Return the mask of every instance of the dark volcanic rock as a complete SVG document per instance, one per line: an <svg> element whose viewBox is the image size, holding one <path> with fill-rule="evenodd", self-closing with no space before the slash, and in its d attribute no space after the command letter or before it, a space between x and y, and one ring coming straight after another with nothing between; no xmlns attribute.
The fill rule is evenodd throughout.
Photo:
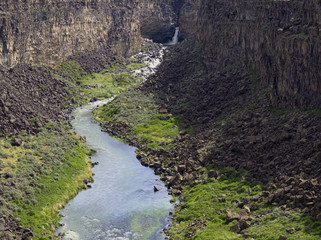
<svg viewBox="0 0 321 240"><path fill-rule="evenodd" d="M61 119L61 111L63 107L63 103L68 96L69 95L67 82L62 81L55 78L56 71L52 70L47 70L41 67L38 67L25 64L22 64L8 71L4 71L0 72L0 135L9 134L15 134L22 130L26 130L28 132L35 132L37 128L43 126L49 120L57 121ZM69 77L62 75L67 81L72 81ZM12 140L14 141L11 143L18 145L19 141Z"/></svg>
<svg viewBox="0 0 321 240"><path fill-rule="evenodd" d="M13 138L11 142L11 145L14 146L21 146L22 142L23 141L19 138Z"/></svg>

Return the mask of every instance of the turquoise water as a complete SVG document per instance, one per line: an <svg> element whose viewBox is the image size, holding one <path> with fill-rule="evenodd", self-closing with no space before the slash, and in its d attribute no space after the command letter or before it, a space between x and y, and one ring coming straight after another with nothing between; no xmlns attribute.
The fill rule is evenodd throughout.
<svg viewBox="0 0 321 240"><path fill-rule="evenodd" d="M73 129L78 135L86 136L87 145L98 152L92 158L92 162L99 162L99 165L94 168L94 183L91 184L92 188L81 192L72 200L68 204L61 212L64 216L61 222L65 225L57 231L61 233L66 233L63 239L92 240L104 240L108 239L123 240L140 240L145 239L156 240L165 239L162 230L169 222L168 216L170 211L173 211L173 207L170 203L171 196L169 196L166 187L154 173L152 169L142 166L136 158L135 152L135 148L121 142L101 131L100 126L92 121L92 110L98 105L104 102L97 102L86 105L75 110L73 114L75 118L72 122ZM162 190L155 193L153 187L156 185L162 186Z"/></svg>

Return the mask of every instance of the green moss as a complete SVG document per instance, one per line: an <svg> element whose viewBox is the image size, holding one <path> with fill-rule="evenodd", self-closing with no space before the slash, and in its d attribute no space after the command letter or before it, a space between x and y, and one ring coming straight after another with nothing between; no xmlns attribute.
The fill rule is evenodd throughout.
<svg viewBox="0 0 321 240"><path fill-rule="evenodd" d="M278 239L280 235L284 235L290 240L302 239L303 240L315 240L320 239L321 235L321 222L317 221L311 217L304 216L304 214L290 210L292 211L284 211L277 207L273 207L268 214L263 217L253 221L253 226L245 231L255 239L260 239L264 240L273 239ZM287 229L293 229L293 233L289 233Z"/></svg>
<svg viewBox="0 0 321 240"><path fill-rule="evenodd" d="M86 71L80 66L80 64L75 61L68 61L59 65L56 69L57 70L61 72L65 73L71 77L72 77L72 79L76 81L80 79L82 76L87 75Z"/></svg>
<svg viewBox="0 0 321 240"><path fill-rule="evenodd" d="M146 46L142 46L141 49L141 51L147 51L148 49L148 47Z"/></svg>
<svg viewBox="0 0 321 240"><path fill-rule="evenodd" d="M305 108L301 110L303 111L303 112L307 114L308 117L312 118L317 117L321 117L321 109Z"/></svg>
<svg viewBox="0 0 321 240"><path fill-rule="evenodd" d="M90 168L87 161L83 160L86 158L84 148L84 146L75 146L73 150L77 155L66 153L67 161L58 168L53 170L49 175L42 174L39 178L38 185L45 187L43 188L37 189L35 196L35 204L29 205L25 205L23 201L18 203L18 206L21 206L21 211L15 216L21 218L21 224L26 227L31 227L35 235L36 239L42 239L43 235L42 232L54 233L51 224L57 226L59 219L58 212L69 200L77 195L78 191L84 187L82 180L90 177Z"/></svg>
<svg viewBox="0 0 321 240"><path fill-rule="evenodd" d="M277 107L269 106L268 108L268 112L269 111L276 116L281 116L286 114L294 110L290 109Z"/></svg>
<svg viewBox="0 0 321 240"><path fill-rule="evenodd" d="M166 114L158 114L159 103L159 99L152 94L147 94L147 95L136 89L130 89L127 91L122 93L111 102L94 111L94 116L96 120L105 124L113 122L117 122L125 124L128 126L128 136L134 138L138 139L139 143L143 144L150 148L159 148L160 146L168 148L172 146L171 144L179 132L179 121L177 117L170 117Z"/></svg>
<svg viewBox="0 0 321 240"><path fill-rule="evenodd" d="M128 68L126 69L132 70L136 70L142 68L146 66L144 63L131 63L126 66Z"/></svg>
<svg viewBox="0 0 321 240"><path fill-rule="evenodd" d="M9 154L0 149L0 159L5 159L9 157Z"/></svg>
<svg viewBox="0 0 321 240"><path fill-rule="evenodd" d="M51 226L58 226L58 212L70 199L76 195L78 191L84 187L83 180L90 178L92 174L90 162L87 156L88 151L84 143L80 141L77 137L67 132L58 132L53 129L54 127L52 122L47 129L43 129L36 135L23 135L19 136L23 141L22 145L17 147L10 146L4 147L7 143L7 139L0 139L0 148L4 153L8 154L8 158L4 159L1 163L0 173L10 173L6 179L1 176L1 182L9 182L15 184L7 184L5 191L0 204L0 212L9 215L14 214L14 217L19 217L23 226L32 229L35 235L35 239L48 239L48 235L54 236L55 229Z"/></svg>
<svg viewBox="0 0 321 240"><path fill-rule="evenodd" d="M130 57L128 60L132 62L137 62L138 60L138 59L134 57Z"/></svg>
<svg viewBox="0 0 321 240"><path fill-rule="evenodd" d="M140 77L135 77L130 74L126 72L118 73L111 73L108 72L104 73L95 73L92 75L87 75L79 79L80 85L84 93L84 97L88 100L94 97L98 99L103 99L108 98L115 95L140 82L143 79Z"/></svg>
<svg viewBox="0 0 321 240"><path fill-rule="evenodd" d="M161 223L160 219L161 219L167 216L166 211L159 209L161 210L155 211L150 211L136 213L132 218L131 223L131 229L135 232L141 235L139 239L143 240L148 239L161 227Z"/></svg>
<svg viewBox="0 0 321 240"><path fill-rule="evenodd" d="M174 117L167 119L167 114L156 114L149 120L145 123L139 125L135 128L135 132L140 142L146 143L149 148L157 148L161 145L166 145L170 144L173 140L179 133L178 122L178 118Z"/></svg>
<svg viewBox="0 0 321 240"><path fill-rule="evenodd" d="M247 182L240 177L245 173L236 173L230 170L223 170L220 180L206 179L206 170L205 176L201 177L206 181L202 184L192 184L184 189L181 200L181 205L177 207L173 226L170 230L171 239L200 239L204 240L209 239L244 239L242 235L231 232L230 227L236 224L236 221L226 222L226 210L237 212L241 210L233 202L238 202L262 192L262 188L260 184L256 182ZM289 239L318 240L321 236L321 223L310 217L304 216L303 214L293 211L284 211L277 207L271 206L265 202L259 202L251 213L256 217L250 221L250 227L243 231L250 238L266 240L271 239L278 239L280 235L285 235ZM294 233L289 233L285 230L294 228ZM250 194L247 189L251 189ZM225 201L221 201L222 197Z"/></svg>
<svg viewBox="0 0 321 240"><path fill-rule="evenodd" d="M34 126L39 126L40 121L36 116L35 118L31 118L27 120L27 121L33 125Z"/></svg>
<svg viewBox="0 0 321 240"><path fill-rule="evenodd" d="M140 124L142 124L151 119L157 112L158 105L159 99L152 94L145 94L140 91L136 89L131 88L126 91L118 95L114 100L94 111L94 116L98 121L106 124L112 121L120 122L125 123L133 128L134 128Z"/></svg>

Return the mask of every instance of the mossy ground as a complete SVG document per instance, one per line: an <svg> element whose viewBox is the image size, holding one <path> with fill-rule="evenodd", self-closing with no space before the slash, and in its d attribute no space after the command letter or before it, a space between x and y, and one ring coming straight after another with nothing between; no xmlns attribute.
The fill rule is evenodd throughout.
<svg viewBox="0 0 321 240"><path fill-rule="evenodd" d="M221 171L221 178L217 180L211 179L205 179L202 184L192 184L185 188L181 197L181 204L176 208L175 220L173 225L169 232L171 239L179 240L182 239L212 239L223 240L228 239L239 240L244 239L244 236L249 239L272 240L278 240L281 234L287 237L287 239L318 240L321 236L321 223L312 218L298 212L292 211L285 211L277 207L269 205L266 201L258 203L252 204L251 221L249 219L250 227L243 231L243 235L231 232L229 228L237 223L236 220L228 223L226 216L227 210L237 212L241 210L235 203L241 202L246 198L252 199L252 196L262 193L262 188L259 183L242 180L242 174L227 170ZM250 193L247 189L251 189ZM224 201L220 200L224 197Z"/></svg>
<svg viewBox="0 0 321 240"><path fill-rule="evenodd" d="M94 73L90 74L85 71L77 62L71 61L65 62L58 66L57 70L66 74L72 78L77 86L79 93L78 95L74 94L76 99L75 100L79 102L87 102L93 98L102 99L108 98L113 96L125 90L129 87L137 84L142 81L142 77L136 77L131 74L130 71L145 67L145 64L136 62L133 59L130 63L126 64L118 62L110 63L110 66L98 73ZM64 77L62 77L56 74L55 73L54 77L60 79Z"/></svg>
<svg viewBox="0 0 321 240"><path fill-rule="evenodd" d="M177 117L166 114L158 114L159 103L159 99L152 94L144 94L137 89L129 89L129 90L120 94L111 102L94 111L94 118L104 124L108 124L112 122L120 122L129 126L129 138L135 137L140 145L144 145L148 148L158 148L162 147L167 148L171 147L173 140L179 132L179 120Z"/></svg>
<svg viewBox="0 0 321 240"><path fill-rule="evenodd" d="M84 95L87 100L95 97L98 99L103 99L111 97L127 89L131 85L135 85L140 82L143 78L132 76L129 72L118 73L114 73L105 72L101 73L96 73L83 77L80 81L83 88Z"/></svg>
<svg viewBox="0 0 321 240"><path fill-rule="evenodd" d="M85 186L83 182L84 179L90 179L92 174L89 158L87 157L88 151L84 143L79 140L78 137L66 131L57 131L51 128L44 128L36 135L27 135L23 133L19 136L23 141L22 145L17 147L11 146L10 139L0 139L0 151L7 155L1 158L1 182L4 184L3 189L4 194L0 197L1 203L0 210L1 214L8 215L13 214L21 219L20 224L27 228L31 228L34 234L34 239L48 239L49 234L54 238L54 232L59 220L58 211Z"/></svg>

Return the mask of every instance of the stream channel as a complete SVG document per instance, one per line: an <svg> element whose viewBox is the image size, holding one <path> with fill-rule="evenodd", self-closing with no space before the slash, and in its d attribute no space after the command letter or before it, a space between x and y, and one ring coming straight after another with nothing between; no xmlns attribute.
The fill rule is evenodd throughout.
<svg viewBox="0 0 321 240"><path fill-rule="evenodd" d="M81 192L65 206L61 213L64 216L60 222L64 225L56 231L63 235L62 240L156 240L160 240L166 238L162 231L170 222L169 213L175 209L170 202L171 197L159 176L155 175L152 169L142 166L136 158L135 148L112 137L106 133L101 131L100 125L92 120L92 112L98 105L102 105L110 101L109 99L87 104L76 109L71 115L75 118L71 123L74 131L79 135L85 136L88 147L96 151L92 158L92 162L99 162L99 165L93 168L94 176L94 181L91 188ZM155 69L160 62L164 52L165 48L161 48L158 59L145 59L147 75L151 74L151 70ZM154 192L154 185L161 186L161 191Z"/></svg>
<svg viewBox="0 0 321 240"><path fill-rule="evenodd" d="M156 240L165 238L161 232L168 222L168 216L173 207L170 203L171 198L168 194L166 187L154 173L152 169L142 166L136 158L135 148L117 140L101 130L100 126L92 120L92 111L104 102L94 102L76 109L72 114L75 118L72 122L73 130L78 134L86 137L86 142L89 148L96 150L96 154L92 156L92 162L100 162L93 170L95 174L92 188L81 192L72 200L68 204L61 212L64 216L61 222L65 225L58 231L66 234L62 239L85 240L98 240L115 239L119 240L146 239ZM154 192L154 185L162 186L162 190L158 192Z"/></svg>

